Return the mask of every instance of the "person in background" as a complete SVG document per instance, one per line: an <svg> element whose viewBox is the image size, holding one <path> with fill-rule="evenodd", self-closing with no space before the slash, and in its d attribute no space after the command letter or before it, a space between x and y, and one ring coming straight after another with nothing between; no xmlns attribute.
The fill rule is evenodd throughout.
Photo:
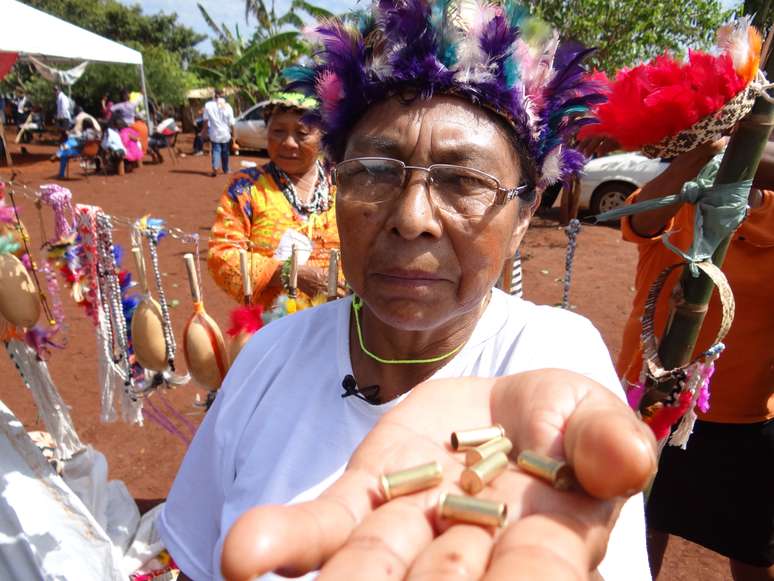
<svg viewBox="0 0 774 581"><path fill-rule="evenodd" d="M200 107L198 110L197 115L194 121L195 127L195 135L193 145L193 150L192 155L197 156L202 156L204 153L204 140L202 131L204 126L204 116L203 118L204 109Z"/></svg>
<svg viewBox="0 0 774 581"><path fill-rule="evenodd" d="M120 102L113 104L111 108L111 119L116 116L120 118L127 127L131 127L135 121L136 104L131 101L129 97L129 93L126 89L122 89L120 96Z"/></svg>
<svg viewBox="0 0 774 581"><path fill-rule="evenodd" d="M89 126L98 132L96 139L101 138L101 131L99 122L92 116L86 112L79 106L76 109L76 114L73 122L73 126L70 132L70 135L80 138L84 130L84 122L89 120Z"/></svg>
<svg viewBox="0 0 774 581"><path fill-rule="evenodd" d="M238 250L246 239L253 244L250 256L254 301L269 309L287 282L282 275L284 258L275 255L284 237L294 235L311 243L312 251L309 261L299 267L298 286L303 297L310 299L326 291L329 250L339 248L332 188L328 171L320 161L320 129L301 120L304 115L317 108L316 100L297 93L274 94L265 109L267 125L269 162L262 167L245 169L236 173L221 198L210 238L208 265L216 284L235 299L241 301L243 296Z"/></svg>
<svg viewBox="0 0 774 581"><path fill-rule="evenodd" d="M101 107L101 120L106 123L110 120L111 115L112 111L113 103L110 99L109 95L107 93L102 96L100 103Z"/></svg>
<svg viewBox="0 0 774 581"><path fill-rule="evenodd" d="M140 135L133 127L129 127L121 120L117 118L115 125L119 133L125 152L125 160L141 166L144 155L141 142Z"/></svg>
<svg viewBox="0 0 774 581"><path fill-rule="evenodd" d="M118 169L119 175L123 175L123 161L126 155L126 150L118 130L117 124L124 123L116 118L112 118L110 123L104 133L101 146L107 157L107 161L110 166Z"/></svg>
<svg viewBox="0 0 774 581"><path fill-rule="evenodd" d="M16 106L14 114L14 122L17 126L21 126L24 123L32 108L30 101L21 89L17 90Z"/></svg>
<svg viewBox="0 0 774 581"><path fill-rule="evenodd" d="M229 159L232 131L235 121L232 108L225 99L223 90L217 87L214 92L214 98L205 104L203 118L205 123L201 133L207 132L211 146L212 169L210 176L215 177L219 168L225 174L229 173Z"/></svg>
<svg viewBox="0 0 774 581"><path fill-rule="evenodd" d="M729 558L732 577L737 581L774 580L774 309L770 284L774 277L774 144L768 143L755 177L746 219L734 233L722 268L735 295L735 317L710 385L710 410L699 414L686 449L665 445L647 505L648 544L654 579L658 576L670 534L680 536ZM685 251L693 240L695 206L685 203L624 217L621 223L623 239L637 244L638 255L633 306L625 328L616 370L630 385L638 382L642 365L641 320L651 284L664 269L683 260L664 245L661 238L668 234L670 243ZM666 171L629 196L629 204L680 193L687 181L714 180L709 163L722 150L723 141L702 145L675 158ZM717 292L713 294L697 342L694 357L711 345L720 323L722 308ZM671 296L667 291L659 295L654 319L656 336L662 336L669 317ZM678 269L667 278L664 288L672 288L680 275Z"/></svg>
<svg viewBox="0 0 774 581"><path fill-rule="evenodd" d="M90 141L99 141L100 135L95 125L90 118L84 118L81 123L81 130L76 136L74 133L69 135L64 143L61 145L54 158L59 160L59 172L57 176L58 179L65 179L69 159L80 155L85 144Z"/></svg>
<svg viewBox="0 0 774 581"><path fill-rule="evenodd" d="M64 142L66 139L66 135L72 123L71 106L71 101L61 88L62 87L56 86L56 124L62 135Z"/></svg>

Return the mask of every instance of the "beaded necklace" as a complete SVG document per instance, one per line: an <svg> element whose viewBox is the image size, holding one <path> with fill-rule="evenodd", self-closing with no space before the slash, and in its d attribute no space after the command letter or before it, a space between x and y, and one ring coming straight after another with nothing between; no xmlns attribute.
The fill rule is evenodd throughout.
<svg viewBox="0 0 774 581"><path fill-rule="evenodd" d="M327 211L330 205L329 194L329 188L327 179L321 163L316 161L317 171L317 179L311 199L308 203L301 202L294 184L289 176L272 161L267 164L266 169L277 184L288 201L299 214L303 217L307 217L312 214L319 214Z"/></svg>

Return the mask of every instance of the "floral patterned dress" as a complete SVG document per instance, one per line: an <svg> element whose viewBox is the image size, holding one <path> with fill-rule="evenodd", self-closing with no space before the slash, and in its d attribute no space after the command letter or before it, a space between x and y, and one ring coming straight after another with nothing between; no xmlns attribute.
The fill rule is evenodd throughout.
<svg viewBox="0 0 774 581"><path fill-rule="evenodd" d="M251 168L240 171L232 178L220 200L209 243L208 265L210 272L219 287L240 302L243 298L243 287L239 259L239 249L251 249L249 267L253 292L253 303L263 305L266 310L270 308L282 289L268 287L269 282L282 263L274 258L275 251L284 233L289 229L295 230L310 238L313 246L308 265L328 270L329 250L340 248L336 222L333 189L331 188L330 202L322 205L317 212L305 214L296 209L289 199L268 165L261 168ZM300 298L312 300L299 292Z"/></svg>

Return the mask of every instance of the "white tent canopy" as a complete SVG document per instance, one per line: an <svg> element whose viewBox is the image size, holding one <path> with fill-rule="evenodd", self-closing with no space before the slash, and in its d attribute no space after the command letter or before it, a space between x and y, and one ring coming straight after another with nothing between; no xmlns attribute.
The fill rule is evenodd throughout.
<svg viewBox="0 0 774 581"><path fill-rule="evenodd" d="M141 89L144 99L149 132L153 132L153 124L147 94L142 54L138 51L103 37L15 0L0 0L0 19L6 25L0 36L0 53L17 53L20 59L30 56L39 57L47 57L62 60L72 60L111 63L133 64L139 67ZM9 166L12 162L6 146L4 147Z"/></svg>
<svg viewBox="0 0 774 581"><path fill-rule="evenodd" d="M14 52L23 55L36 55L66 59L113 63L124 63L142 66L143 60L140 52L81 28L15 0L0 0L0 16L6 25L0 37L0 52Z"/></svg>

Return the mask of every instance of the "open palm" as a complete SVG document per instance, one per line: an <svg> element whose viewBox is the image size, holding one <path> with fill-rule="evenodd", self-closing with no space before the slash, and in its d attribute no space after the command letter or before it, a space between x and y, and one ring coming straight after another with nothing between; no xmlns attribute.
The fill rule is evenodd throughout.
<svg viewBox="0 0 774 581"><path fill-rule="evenodd" d="M261 506L248 511L236 522L225 541L222 563L225 578L239 581L272 571L292 576L320 568L320 579L468 578L505 579L586 579L604 557L607 540L624 499L644 488L656 467L655 442L647 427L640 423L628 407L606 389L583 376L560 370L542 370L493 379L468 378L430 381L415 388L405 400L384 416L355 452L344 474L316 500L290 506ZM526 448L571 462L583 491L561 492L512 466L478 496L508 502L508 526L498 530L440 520L436 509L441 492L461 493L457 483L464 466L464 455L452 451L448 444L450 432L500 423L514 444L513 457ZM379 488L379 475L434 460L442 463L444 479L440 486L386 502Z"/></svg>

